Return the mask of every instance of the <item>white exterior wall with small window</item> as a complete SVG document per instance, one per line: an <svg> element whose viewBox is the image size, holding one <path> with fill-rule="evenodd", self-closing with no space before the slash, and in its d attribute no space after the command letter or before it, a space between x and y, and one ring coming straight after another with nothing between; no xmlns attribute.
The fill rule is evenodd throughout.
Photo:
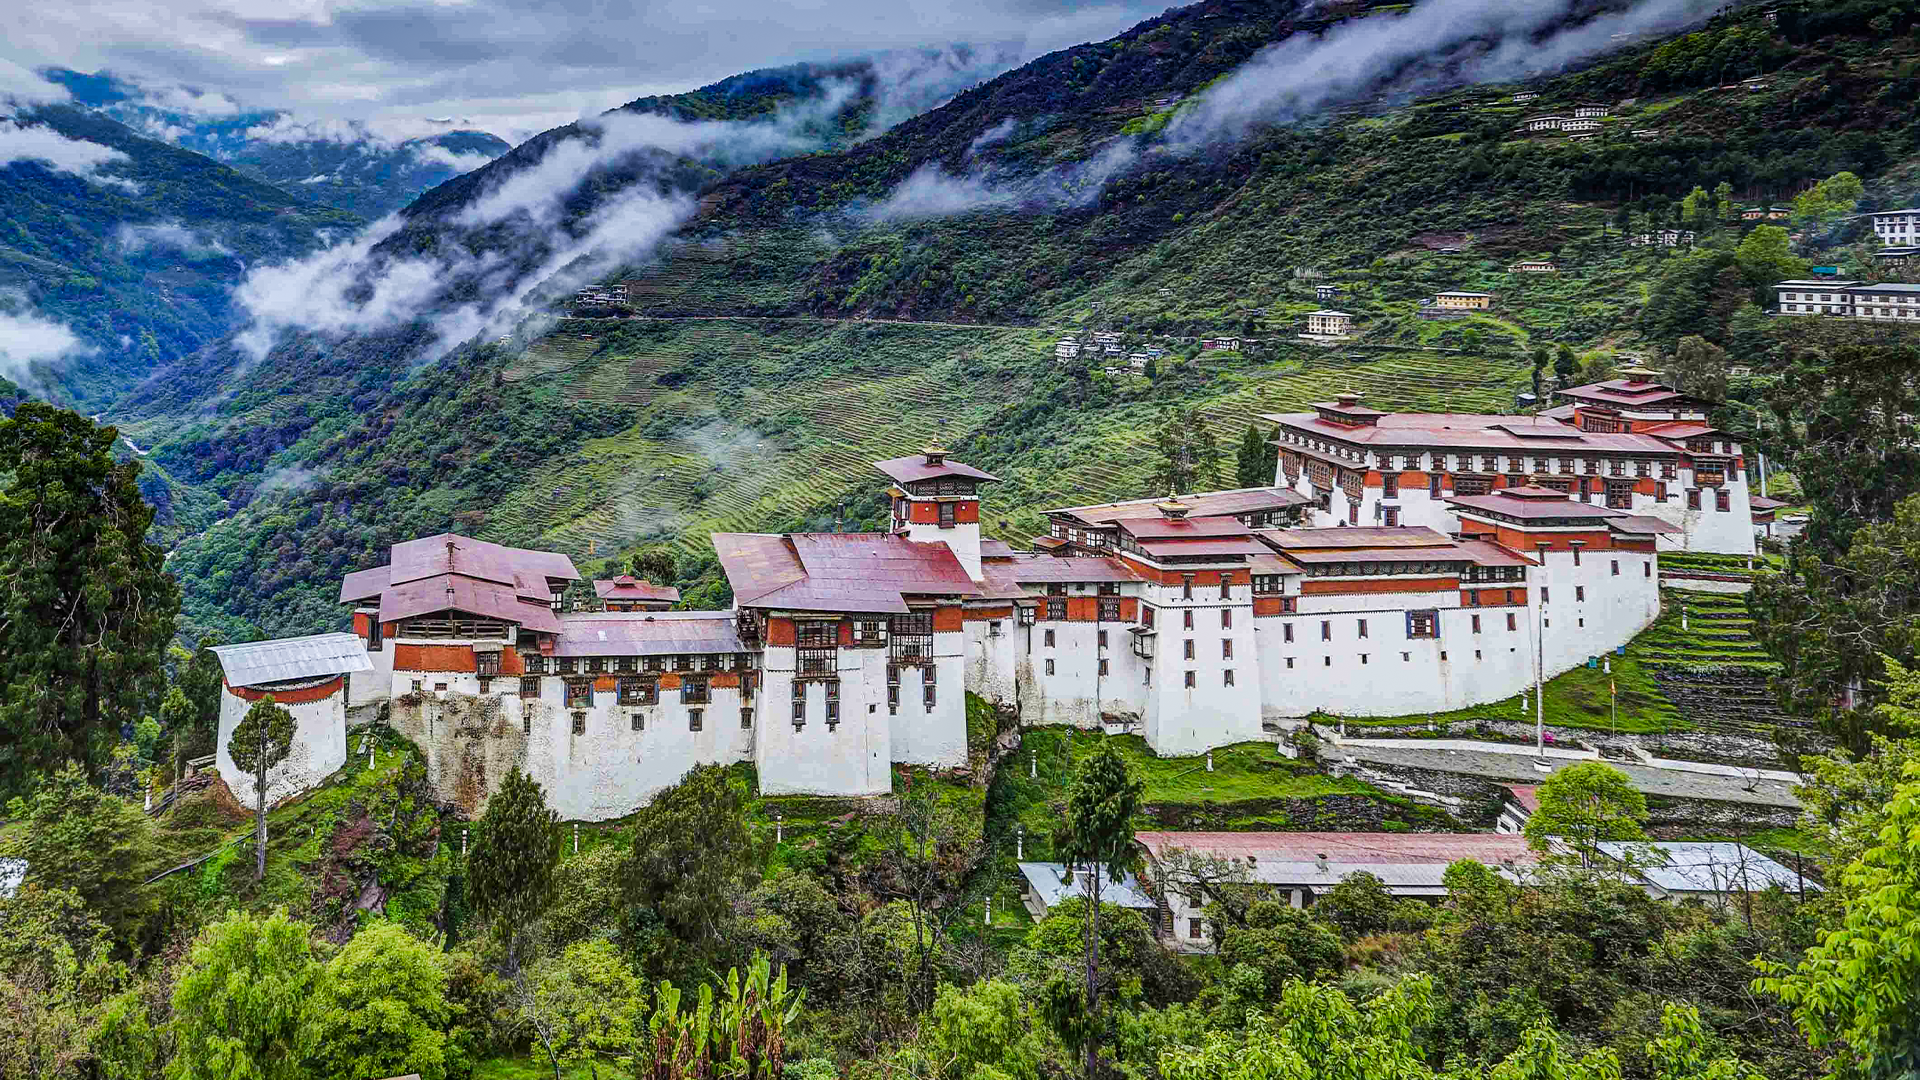
<svg viewBox="0 0 1920 1080"><path fill-rule="evenodd" d="M1531 682L1533 649L1526 608L1520 605L1462 608L1457 589L1430 593L1336 594L1302 597L1297 613L1259 619L1259 665L1269 714L1295 718L1319 710L1343 716L1388 716L1447 711L1510 697Z"/></svg>
<svg viewBox="0 0 1920 1080"><path fill-rule="evenodd" d="M1149 689L1146 683L1147 660L1134 653L1134 623L1117 620L1084 621L1045 618L1047 597L1037 593L1036 621L1019 632L1027 647L1017 666L1023 722L1035 725L1063 724L1094 730L1107 718L1127 723L1137 723L1144 714ZM1138 595L1139 586L1127 586L1128 595ZM1093 586L1083 585L1081 596L1093 592Z"/></svg>
<svg viewBox="0 0 1920 1080"><path fill-rule="evenodd" d="M965 687L967 692L975 694L995 705L1011 706L1017 702L1017 666L1027 628L1021 625L1017 607L1003 615L988 617L969 616L963 627L968 659L965 665Z"/></svg>
<svg viewBox="0 0 1920 1080"><path fill-rule="evenodd" d="M902 672L901 717L888 713L887 649L837 649L837 680L796 677L796 647L769 645L763 648L760 731L753 750L762 794L884 794L891 791L892 735L902 717L929 720L921 701L908 692L920 689L918 673ZM837 695L839 721L830 727L827 721L829 693ZM965 760L964 705L960 703L960 760ZM796 705L802 720L796 727Z"/></svg>
<svg viewBox="0 0 1920 1080"><path fill-rule="evenodd" d="M1197 754L1218 746L1263 738L1263 706L1251 588L1247 583L1227 586L1196 584L1189 595L1183 586L1149 583L1144 587L1143 602L1155 608L1156 639L1144 714L1144 737L1156 753L1172 756ZM1185 645L1190 641L1193 647L1191 658Z"/></svg>
<svg viewBox="0 0 1920 1080"><path fill-rule="evenodd" d="M1657 554L1604 548L1579 552L1577 564L1574 552L1557 550L1527 553L1543 563L1529 572L1540 585L1528 607L1544 602L1543 639L1546 672L1549 678L1623 646L1655 620L1660 612Z"/></svg>
<svg viewBox="0 0 1920 1080"><path fill-rule="evenodd" d="M394 655L393 642L383 636L378 648L368 650L368 658L374 668L370 671L358 672L349 680L346 702L348 709L385 702L391 699L392 673ZM378 608L377 604L369 606L362 605L355 615L365 615L371 625L378 626Z"/></svg>

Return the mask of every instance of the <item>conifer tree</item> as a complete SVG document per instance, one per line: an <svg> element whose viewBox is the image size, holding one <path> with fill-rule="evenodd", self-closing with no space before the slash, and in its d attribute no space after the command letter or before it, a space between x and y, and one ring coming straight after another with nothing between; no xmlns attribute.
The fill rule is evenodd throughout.
<svg viewBox="0 0 1920 1080"><path fill-rule="evenodd" d="M521 943L551 901L555 872L560 856L561 837L557 813L548 808L543 788L526 773L511 771L491 798L478 824L478 834L468 860L467 881L476 910L502 928L507 937L509 971L518 971Z"/></svg>
<svg viewBox="0 0 1920 1080"><path fill-rule="evenodd" d="M138 462L116 463L111 452L118 434L75 413L38 402L22 402L12 419L0 420L0 471L11 478L0 496L0 790L20 787L28 777L72 758L90 769L119 727L136 722L159 695L162 660L179 607L179 588L163 567L163 551L145 541L154 514L137 489Z"/></svg>
<svg viewBox="0 0 1920 1080"><path fill-rule="evenodd" d="M270 800L268 776L271 770L286 760L292 752L296 730L291 713L276 703L270 693L253 705L229 738L228 753L236 766L254 776L256 789L256 881L264 878L266 854L266 815Z"/></svg>
<svg viewBox="0 0 1920 1080"><path fill-rule="evenodd" d="M1249 424L1238 449L1236 457L1236 487L1244 488L1270 485L1273 480L1272 470L1266 467L1267 445L1256 426Z"/></svg>
<svg viewBox="0 0 1920 1080"><path fill-rule="evenodd" d="M1110 742L1104 742L1080 765L1068 792L1067 813L1055 846L1070 866L1085 866L1090 889L1086 904L1084 1017L1088 1025L1079 1033L1085 1044L1088 1080L1098 1077L1099 1043L1099 931L1100 899L1104 882L1119 883L1138 860L1132 822L1140 807L1145 786Z"/></svg>

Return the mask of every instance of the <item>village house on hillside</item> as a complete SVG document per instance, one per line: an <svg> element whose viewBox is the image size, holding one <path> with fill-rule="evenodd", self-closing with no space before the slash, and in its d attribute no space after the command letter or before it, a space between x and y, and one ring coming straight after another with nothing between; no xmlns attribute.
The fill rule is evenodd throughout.
<svg viewBox="0 0 1920 1080"><path fill-rule="evenodd" d="M1306 334L1314 336L1345 337L1351 335L1354 315L1341 311L1324 309L1308 313Z"/></svg>
<svg viewBox="0 0 1920 1080"><path fill-rule="evenodd" d="M1550 260L1527 260L1510 265L1507 270L1511 273L1558 273L1558 266Z"/></svg>
<svg viewBox="0 0 1920 1080"><path fill-rule="evenodd" d="M1437 293L1433 299L1433 306L1443 309L1464 311L1477 310L1486 310L1491 308L1494 298L1492 294L1482 292L1460 291L1448 291Z"/></svg>
<svg viewBox="0 0 1920 1080"><path fill-rule="evenodd" d="M1573 111L1573 116L1577 119L1591 119L1607 117L1610 112L1610 107L1604 104L1588 103L1577 105Z"/></svg>
<svg viewBox="0 0 1920 1080"><path fill-rule="evenodd" d="M1873 212L1871 217L1874 233L1884 243L1890 245L1920 245L1920 208L1901 209Z"/></svg>

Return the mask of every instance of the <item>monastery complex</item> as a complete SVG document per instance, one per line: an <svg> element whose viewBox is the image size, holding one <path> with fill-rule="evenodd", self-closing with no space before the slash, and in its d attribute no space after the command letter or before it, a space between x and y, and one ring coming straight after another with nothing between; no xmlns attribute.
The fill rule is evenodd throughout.
<svg viewBox="0 0 1920 1080"><path fill-rule="evenodd" d="M1381 716L1446 711L1500 699L1624 644L1659 615L1659 551L1753 552L1754 526L1740 447L1707 423L1706 405L1634 371L1620 379L1560 392L1565 404L1536 416L1381 413L1352 395L1270 419L1281 431L1274 485L1049 510L1050 529L1023 551L980 535L981 501L996 478L938 450L875 463L892 497L891 529L877 533L714 534L711 539L735 598L731 611L667 611L678 594L629 578L594 583L591 602L564 600L580 577L569 557L444 534L394 544L387 564L347 575L339 593L353 632L222 647L227 679L217 764L243 803L256 796L226 751L230 734L253 701L270 692L296 714L300 748L275 776L275 796L310 786L345 764L350 728L381 715L422 749L439 795L475 813L509 768L531 772L563 818L593 820L624 816L697 764L753 762L762 792L864 795L889 792L894 763L953 768L967 762L966 693L1018 710L1023 722L1136 731L1158 754L1186 755L1267 736L1273 722L1315 712Z"/></svg>

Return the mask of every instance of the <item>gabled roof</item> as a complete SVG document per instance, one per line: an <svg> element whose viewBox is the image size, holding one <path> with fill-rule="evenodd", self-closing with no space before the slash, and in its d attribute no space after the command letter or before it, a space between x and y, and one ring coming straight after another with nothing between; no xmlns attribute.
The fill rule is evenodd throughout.
<svg viewBox="0 0 1920 1080"><path fill-rule="evenodd" d="M234 687L256 687L285 682L319 678L373 669L365 641L351 633L328 633L301 637L217 646L212 649L220 662L227 685Z"/></svg>
<svg viewBox="0 0 1920 1080"><path fill-rule="evenodd" d="M1265 554L1270 550L1247 534L1236 537L1185 540L1181 539L1149 539L1136 542L1138 548L1152 558L1171 557L1218 557Z"/></svg>
<svg viewBox="0 0 1920 1080"><path fill-rule="evenodd" d="M1623 515L1605 520L1608 528L1616 532L1631 535L1679 534L1685 529L1659 518L1649 515Z"/></svg>
<svg viewBox="0 0 1920 1080"><path fill-rule="evenodd" d="M1248 526L1231 517L1185 518L1181 519L1142 516L1118 519L1119 530L1138 539L1189 539L1246 536L1250 530Z"/></svg>
<svg viewBox="0 0 1920 1080"><path fill-rule="evenodd" d="M1531 486L1518 488L1503 488L1486 495L1449 497L1446 501L1453 506L1468 511L1481 511L1526 520L1606 519L1626 516L1621 511L1573 500L1564 492Z"/></svg>
<svg viewBox="0 0 1920 1080"><path fill-rule="evenodd" d="M711 536L719 559L733 589L737 606L817 611L906 613L906 596L977 596L981 590L944 543L918 543L900 535L881 533L805 533L784 535L717 533Z"/></svg>
<svg viewBox="0 0 1920 1080"><path fill-rule="evenodd" d="M1257 535L1271 545L1289 553L1295 550L1340 550L1364 548L1444 548L1454 543L1449 537L1433 529L1421 526L1351 526L1330 528L1261 530Z"/></svg>
<svg viewBox="0 0 1920 1080"><path fill-rule="evenodd" d="M511 622L537 631L551 632L559 628L550 606L558 582L578 580L580 576L566 554L515 548L446 533L393 544L388 565L346 574L341 585L340 602L357 603L379 598L379 619L384 622L451 609Z"/></svg>
<svg viewBox="0 0 1920 1080"><path fill-rule="evenodd" d="M596 595L604 600L646 602L677 602L681 596L677 587L657 585L630 575L621 575L611 579L600 579L593 582Z"/></svg>
<svg viewBox="0 0 1920 1080"><path fill-rule="evenodd" d="M642 612L571 613L563 617L552 655L563 657L659 655L748 652L739 635L736 619L731 612L688 611L684 612Z"/></svg>
<svg viewBox="0 0 1920 1080"><path fill-rule="evenodd" d="M391 581L391 566L383 565L378 567L347 573L342 580L339 601L343 603L355 602L377 598Z"/></svg>
<svg viewBox="0 0 1920 1080"><path fill-rule="evenodd" d="M875 462L875 467L899 484L931 479L956 477L996 483L999 478L974 467L947 459L942 454L931 462L928 454L916 454Z"/></svg>
<svg viewBox="0 0 1920 1080"><path fill-rule="evenodd" d="M1680 392L1667 384L1621 379L1615 379L1557 391L1563 397L1600 404L1633 407L1654 405L1669 406L1675 403L1711 404L1704 400Z"/></svg>
<svg viewBox="0 0 1920 1080"><path fill-rule="evenodd" d="M1018 867L1029 888L1049 910L1062 901L1072 897L1085 897L1089 894L1085 884L1087 870L1071 870L1063 864L1042 862L1018 862ZM1108 879L1101 882L1101 901L1130 909L1146 911L1157 910L1157 905L1146 893L1133 873L1126 873L1118 884Z"/></svg>
<svg viewBox="0 0 1920 1080"><path fill-rule="evenodd" d="M1583 432L1569 427L1556 418L1521 415L1388 413L1369 425L1351 426L1328 421L1316 413L1261 414L1263 418L1280 425L1341 442L1381 447L1430 448L1485 451L1522 450L1531 453L1643 453L1674 454L1673 446L1656 437L1644 434ZM1308 453L1301 447L1282 442L1284 452ZM1342 467L1357 468L1357 463L1342 461Z"/></svg>
<svg viewBox="0 0 1920 1080"><path fill-rule="evenodd" d="M1749 495L1749 503L1751 508L1756 511L1777 510L1790 504L1786 501L1760 495Z"/></svg>

